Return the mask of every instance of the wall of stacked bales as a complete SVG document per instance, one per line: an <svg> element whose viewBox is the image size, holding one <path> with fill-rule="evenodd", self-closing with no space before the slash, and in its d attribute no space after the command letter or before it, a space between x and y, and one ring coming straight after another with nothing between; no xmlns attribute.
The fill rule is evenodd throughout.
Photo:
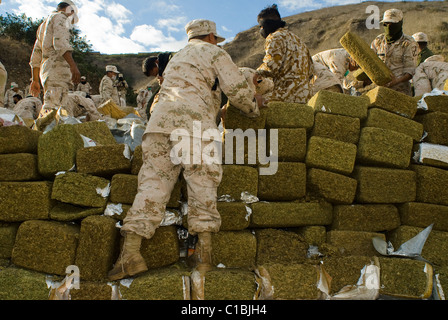
<svg viewBox="0 0 448 320"><path fill-rule="evenodd" d="M448 96L426 97L426 109L418 108L417 100L383 87L377 87L363 96L357 97L324 91L319 92L306 104L271 102L258 119L248 119L232 106L228 106L225 124L224 147L234 139L228 135L231 129L267 129L267 156L273 129L278 131L278 168L273 175L260 175L260 169L270 165L262 162L260 153L252 162L247 151L239 164L223 164L223 178L218 191L218 209L222 217L221 231L213 235L213 270L201 276L187 266L184 250L186 187L180 178L168 202L166 219L153 238L142 242L142 253L150 270L131 279L109 283L107 276L121 249L120 225L137 192L137 176L142 163L141 146L132 149L117 142L104 122L59 125L45 134L22 126L0 127L0 299L49 299L63 283L69 266L78 266L80 273L80 286L65 293L65 299L227 299L320 299L337 294L343 287L356 285L366 266L375 265L380 269L379 297L428 299L436 288L441 296L448 287L448 168ZM433 227L421 254L430 263L412 259L381 256L372 245L372 237L378 237L391 242L395 249L432 223ZM96 146L84 147L83 136L95 141ZM326 295L321 290L325 279Z"/></svg>

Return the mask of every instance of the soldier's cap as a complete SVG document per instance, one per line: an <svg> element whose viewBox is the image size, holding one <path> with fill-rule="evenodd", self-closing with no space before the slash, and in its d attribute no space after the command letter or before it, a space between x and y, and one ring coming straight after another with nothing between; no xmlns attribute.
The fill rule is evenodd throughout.
<svg viewBox="0 0 448 320"><path fill-rule="evenodd" d="M106 68L106 72L113 72L117 74L119 74L120 73L117 68L116 66L112 65L107 65Z"/></svg>
<svg viewBox="0 0 448 320"><path fill-rule="evenodd" d="M209 20L203 19L197 19L189 22L185 27L186 32L189 40L194 37L199 36L204 36L209 34L212 33L217 37L217 41L218 43L222 42L226 39L218 34L216 30L216 26L215 22Z"/></svg>
<svg viewBox="0 0 448 320"><path fill-rule="evenodd" d="M403 20L403 14L401 10L397 9L389 9L384 12L383 19L380 23L397 23Z"/></svg>
<svg viewBox="0 0 448 320"><path fill-rule="evenodd" d="M14 82L11 83L11 88L18 88L18 84Z"/></svg>
<svg viewBox="0 0 448 320"><path fill-rule="evenodd" d="M86 77L85 76L81 76L81 80L86 80Z"/></svg>
<svg viewBox="0 0 448 320"><path fill-rule="evenodd" d="M73 20L73 23L77 23L79 21L77 5L76 7L75 3L71 0L61 0L60 3L67 3L71 7L74 12L72 16ZM68 11L67 13L69 13Z"/></svg>
<svg viewBox="0 0 448 320"><path fill-rule="evenodd" d="M412 38L417 42L428 42L428 37L425 33L421 32L418 32L414 34L413 33Z"/></svg>

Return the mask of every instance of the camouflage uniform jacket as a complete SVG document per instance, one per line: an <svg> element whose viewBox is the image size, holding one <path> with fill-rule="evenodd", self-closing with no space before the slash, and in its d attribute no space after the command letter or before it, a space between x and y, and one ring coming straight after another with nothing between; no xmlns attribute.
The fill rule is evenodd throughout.
<svg viewBox="0 0 448 320"><path fill-rule="evenodd" d="M403 34L401 38L394 42L389 44L387 42L384 34L380 34L371 42L371 47L378 56L387 66L397 78L401 77L407 73L413 76L415 72L417 56L418 46L412 37ZM403 93L410 94L410 85L409 81L404 83L402 83L390 88Z"/></svg>
<svg viewBox="0 0 448 320"><path fill-rule="evenodd" d="M158 99L153 108L146 130L148 132L171 134L174 129L185 129L182 131L192 136L193 132L193 121L200 121L202 132L208 129L217 129L216 118L220 109L220 102L221 90L226 94L231 103L245 113L259 112L254 97L254 92L227 52L218 46L196 39L191 39L188 44L171 59L164 73L164 80L158 94Z"/></svg>
<svg viewBox="0 0 448 320"><path fill-rule="evenodd" d="M60 12L53 12L39 27L37 33L37 38L31 55L30 64L31 68L40 68L40 78L45 90L47 86L47 81L51 82L52 86L55 84L68 90L71 83L71 74L70 67L63 56L68 51L72 51L72 47L70 43L70 33L66 24L67 20L67 16Z"/></svg>
<svg viewBox="0 0 448 320"><path fill-rule="evenodd" d="M22 90L18 90L17 92L12 89L8 89L5 94L4 103L5 103L5 107L12 110L15 106L13 96L14 98L14 95L18 94L23 98L25 97L23 92Z"/></svg>
<svg viewBox="0 0 448 320"><path fill-rule="evenodd" d="M332 49L320 52L312 56L313 62L318 62L322 64L328 68L332 73L336 75L342 84L345 78L345 74L349 68L349 59L350 55L346 50L342 48Z"/></svg>
<svg viewBox="0 0 448 320"><path fill-rule="evenodd" d="M90 91L92 88L89 82L84 83L86 84L79 83L77 86L77 91L81 91L84 92L88 94L90 94Z"/></svg>
<svg viewBox="0 0 448 320"><path fill-rule="evenodd" d="M40 99L33 97L28 97L19 101L15 106L13 110L17 115L24 119L37 119L42 107L42 103Z"/></svg>
<svg viewBox="0 0 448 320"><path fill-rule="evenodd" d="M415 91L415 96L419 96L430 92L435 88L443 90L446 79L448 79L448 63L443 61L443 56L435 55L428 58L421 64L416 68L415 74L413 78L414 87Z"/></svg>
<svg viewBox="0 0 448 320"><path fill-rule="evenodd" d="M312 89L310 84L310 80L313 73L313 63L308 49L298 36L293 33L286 28L280 28L272 33L266 38L265 45L265 54L262 65L257 69L263 77L272 77L274 84L274 89L268 99L274 101L274 100L287 102L306 103L312 95Z"/></svg>
<svg viewBox="0 0 448 320"><path fill-rule="evenodd" d="M99 90L102 100L100 101L103 103L111 99L119 106L121 105L119 99L117 87L114 84L114 80L112 80L109 76L105 75L102 79L100 83Z"/></svg>

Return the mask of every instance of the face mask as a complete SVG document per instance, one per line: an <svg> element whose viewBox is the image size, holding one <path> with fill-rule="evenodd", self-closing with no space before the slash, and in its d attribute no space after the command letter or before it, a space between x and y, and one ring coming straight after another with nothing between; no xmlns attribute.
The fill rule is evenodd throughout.
<svg viewBox="0 0 448 320"><path fill-rule="evenodd" d="M116 80L117 76L115 75L111 77L112 80Z"/></svg>
<svg viewBox="0 0 448 320"><path fill-rule="evenodd" d="M285 26L286 22L282 20L263 19L259 21L260 29L260 33L263 38L267 38L268 35Z"/></svg>
<svg viewBox="0 0 448 320"><path fill-rule="evenodd" d="M392 42L399 39L402 35L402 29L403 21L401 21L397 23L387 24L384 25L384 31L386 38L388 42Z"/></svg>
<svg viewBox="0 0 448 320"><path fill-rule="evenodd" d="M80 82L83 84L85 84L87 82L83 80L83 81Z"/></svg>

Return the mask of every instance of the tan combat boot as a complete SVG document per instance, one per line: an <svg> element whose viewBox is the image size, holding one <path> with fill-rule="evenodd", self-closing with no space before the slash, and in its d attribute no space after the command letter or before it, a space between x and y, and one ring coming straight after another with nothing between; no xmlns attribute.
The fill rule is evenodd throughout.
<svg viewBox="0 0 448 320"><path fill-rule="evenodd" d="M196 265L195 269L201 273L204 273L213 269L212 260L212 249L211 232L204 232L202 233L198 233L198 241L196 245L195 254L194 252Z"/></svg>
<svg viewBox="0 0 448 320"><path fill-rule="evenodd" d="M112 270L109 271L108 276L111 281L122 279L148 270L146 263L143 257L140 252L140 249L142 237L134 233L126 233L124 243L119 257Z"/></svg>

